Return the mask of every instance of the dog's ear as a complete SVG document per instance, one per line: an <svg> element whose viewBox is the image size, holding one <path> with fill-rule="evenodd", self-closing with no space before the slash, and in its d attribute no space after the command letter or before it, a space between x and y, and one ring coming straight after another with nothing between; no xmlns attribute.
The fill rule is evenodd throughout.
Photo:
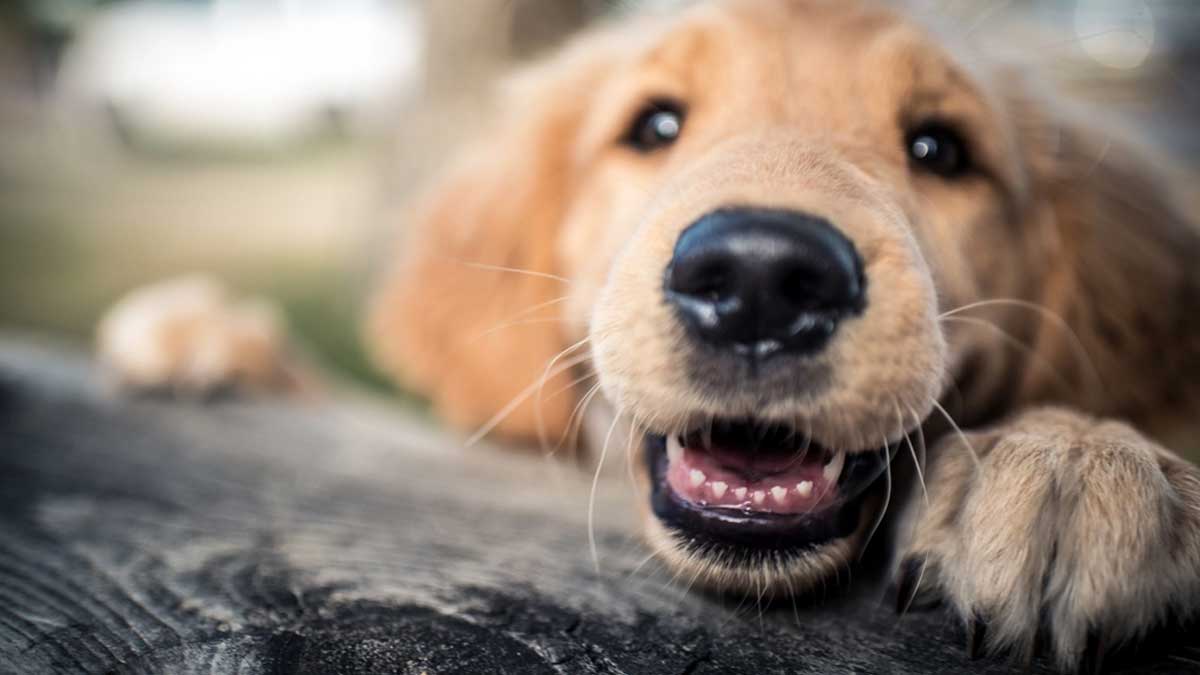
<svg viewBox="0 0 1200 675"><path fill-rule="evenodd" d="M1066 400L1098 414L1145 419L1180 403L1181 374L1193 373L1200 362L1200 345L1180 342L1200 333L1200 320L1194 311L1200 300L1200 273L1195 261L1200 254L1200 233L1179 192L1181 173L1169 167L1164 155L1129 137L1121 128L1102 126L1067 112L1044 108L1040 134L1031 139L1032 198L1037 205L1036 233L1028 254L1031 269L1040 270L1041 297L1036 299L1065 323L1042 319L1036 333L1035 350L1041 360L1055 368L1030 368L1024 386L1025 398Z"/></svg>
<svg viewBox="0 0 1200 675"><path fill-rule="evenodd" d="M435 184L402 242L397 262L374 299L367 330L370 348L380 365L405 385L428 397L443 420L471 431L498 419L493 430L499 436L529 440L539 436L554 443L563 437L578 395L570 384L576 373L564 367L575 353L554 359L568 346L560 313L570 284L558 278L557 248L563 218L573 187L571 151L587 100L587 83L596 77L596 68L568 68L553 63L524 74L510 94L511 104L490 139L476 145Z"/></svg>

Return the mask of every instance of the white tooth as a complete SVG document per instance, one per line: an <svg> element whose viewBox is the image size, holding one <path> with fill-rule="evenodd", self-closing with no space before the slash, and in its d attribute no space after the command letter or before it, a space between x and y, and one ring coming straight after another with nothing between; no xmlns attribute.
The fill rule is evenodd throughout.
<svg viewBox="0 0 1200 675"><path fill-rule="evenodd" d="M748 491L746 487L738 487L733 490L735 497L740 500L744 500L746 496Z"/></svg>
<svg viewBox="0 0 1200 675"><path fill-rule="evenodd" d="M725 494L728 486L725 482L719 481L713 481L711 485L712 494L719 499Z"/></svg>
<svg viewBox="0 0 1200 675"><path fill-rule="evenodd" d="M765 500L766 496L766 492L761 490L757 490L752 493L752 498L753 502L757 505L761 505Z"/></svg>
<svg viewBox="0 0 1200 675"><path fill-rule="evenodd" d="M786 487L779 486L775 486L771 488L771 492L772 496L776 502L782 503L786 499L787 493Z"/></svg>
<svg viewBox="0 0 1200 675"><path fill-rule="evenodd" d="M689 478L690 482L693 487L698 487L705 482L706 478L705 474L701 470L694 469L689 472Z"/></svg>
<svg viewBox="0 0 1200 675"><path fill-rule="evenodd" d="M845 452L837 452L832 460L823 468L823 477L827 483L834 483L839 477L845 462Z"/></svg>
<svg viewBox="0 0 1200 675"><path fill-rule="evenodd" d="M667 453L669 462L672 463L676 462L681 459L683 452L683 448L678 437L674 435L670 435L667 440Z"/></svg>
<svg viewBox="0 0 1200 675"><path fill-rule="evenodd" d="M802 497L807 497L811 495L813 487L813 483L810 481L802 481L796 485L796 492Z"/></svg>

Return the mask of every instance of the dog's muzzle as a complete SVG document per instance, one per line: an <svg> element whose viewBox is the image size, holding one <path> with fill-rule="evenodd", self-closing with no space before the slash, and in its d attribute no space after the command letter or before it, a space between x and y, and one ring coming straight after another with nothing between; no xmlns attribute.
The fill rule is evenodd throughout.
<svg viewBox="0 0 1200 675"><path fill-rule="evenodd" d="M796 211L756 208L721 208L700 218L681 233L665 273L664 294L683 330L687 366L692 384L714 398L769 400L777 392L816 391L821 383L821 354L844 319L863 313L866 303L863 263L852 242L825 219ZM754 418L754 411L739 410L734 418L711 418L685 434L647 437L652 508L659 519L694 543L743 549L806 549L851 534L859 523L861 500L895 451L894 444L878 448L826 448L787 420Z"/></svg>

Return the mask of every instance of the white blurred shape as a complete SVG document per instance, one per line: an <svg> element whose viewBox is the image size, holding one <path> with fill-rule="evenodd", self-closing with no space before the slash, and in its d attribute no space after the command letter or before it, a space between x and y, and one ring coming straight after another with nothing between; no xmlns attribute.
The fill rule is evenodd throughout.
<svg viewBox="0 0 1200 675"><path fill-rule="evenodd" d="M112 112L136 131L174 139L279 144L308 134L336 114L350 124L368 122L419 84L424 46L421 16L411 2L378 0L218 0L207 3L160 2L142 1L115 5L96 16L66 55L59 89L70 107Z"/></svg>
<svg viewBox="0 0 1200 675"><path fill-rule="evenodd" d="M1141 66L1150 55L1154 47L1156 31L1154 17L1148 5L1142 0L1078 0L1075 12L1075 31L1081 47L1086 54L1099 64L1110 68L1128 70Z"/></svg>

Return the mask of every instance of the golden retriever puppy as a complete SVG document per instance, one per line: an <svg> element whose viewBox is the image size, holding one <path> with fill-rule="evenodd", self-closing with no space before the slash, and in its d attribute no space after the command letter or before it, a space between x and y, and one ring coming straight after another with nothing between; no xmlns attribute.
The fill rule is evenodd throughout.
<svg viewBox="0 0 1200 675"><path fill-rule="evenodd" d="M1172 200L1167 180L1132 143L1065 113L1015 69L992 65L886 8L849 1L737 0L701 4L671 18L651 18L594 32L516 81L504 119L436 187L373 305L368 337L381 364L430 398L443 418L467 429L558 444L584 416L598 432L584 442L599 456L635 434L646 539L669 566L713 589L794 595L833 581L870 541L886 512L904 514L893 523L899 610L927 593L944 597L963 619L973 649L1029 655L1038 632L1062 669L1097 663L1105 650L1200 607L1200 471L1166 448L1188 437L1200 393L1200 237ZM916 470L892 474L898 456Z"/></svg>
<svg viewBox="0 0 1200 675"><path fill-rule="evenodd" d="M610 415L638 435L646 538L676 570L712 588L791 594L831 581L868 541L885 505L890 457L929 449L923 473L891 481L891 509L906 501L897 556L902 607L917 593L939 592L960 612L978 649L1028 651L1043 628L1056 662L1067 669L1200 604L1200 471L1159 444L1183 437L1196 411L1200 362L1200 236L1173 203L1166 181L1132 144L1061 111L1018 72L955 53L932 33L884 8L848 2L747 0L704 4L671 19L621 25L586 37L516 81L506 119L436 188L375 305L369 338L385 365L430 397L445 418L464 427L558 443L595 377ZM592 439L594 451L625 443L620 432Z"/></svg>

